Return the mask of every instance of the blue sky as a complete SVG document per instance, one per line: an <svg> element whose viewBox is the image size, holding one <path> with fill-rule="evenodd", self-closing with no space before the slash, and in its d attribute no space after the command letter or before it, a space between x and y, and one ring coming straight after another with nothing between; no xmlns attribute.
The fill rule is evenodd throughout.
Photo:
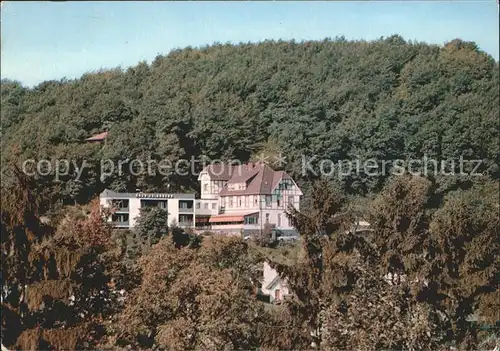
<svg viewBox="0 0 500 351"><path fill-rule="evenodd" d="M398 33L406 39L441 44L456 38L475 42L498 61L499 56L498 9L496 0L448 1L431 1L318 2L51 2L2 2L1 17L1 76L19 81L28 86L32 86L44 80L79 77L85 72L120 66L124 68L134 65L143 60L151 62L157 54L165 54L174 48L205 45L215 42L254 42L269 39L321 39L343 35L348 39L373 39Z"/></svg>

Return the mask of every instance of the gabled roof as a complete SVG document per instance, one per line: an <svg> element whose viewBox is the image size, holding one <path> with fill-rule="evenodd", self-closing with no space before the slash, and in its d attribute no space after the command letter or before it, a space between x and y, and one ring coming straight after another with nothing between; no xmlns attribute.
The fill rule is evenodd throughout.
<svg viewBox="0 0 500 351"><path fill-rule="evenodd" d="M227 182L221 190L219 196L258 195L271 195L273 191L283 179L293 179L284 171L275 171L267 165L261 162L256 163L250 163L242 165L217 164L213 164L206 167L201 171L208 174L212 180L221 180ZM236 190L229 190L228 185L237 183L246 183L246 189Z"/></svg>
<svg viewBox="0 0 500 351"><path fill-rule="evenodd" d="M87 141L103 141L108 136L108 132L102 132L104 133L97 134L93 136L86 139L84 140Z"/></svg>
<svg viewBox="0 0 500 351"><path fill-rule="evenodd" d="M278 273L273 279L265 288L269 290L276 286L279 282L280 283L282 284L280 285L284 287L287 286L286 280L282 279Z"/></svg>
<svg viewBox="0 0 500 351"><path fill-rule="evenodd" d="M271 194L274 189L282 179L292 179L283 171L275 171L267 165L263 163L247 163L249 164L234 166L226 166L225 170L219 165L206 166L205 171L210 175L212 179L221 180L227 180L227 183L220 191L219 196L236 195ZM246 184L246 189L238 190L229 190L227 184L243 183L244 181Z"/></svg>

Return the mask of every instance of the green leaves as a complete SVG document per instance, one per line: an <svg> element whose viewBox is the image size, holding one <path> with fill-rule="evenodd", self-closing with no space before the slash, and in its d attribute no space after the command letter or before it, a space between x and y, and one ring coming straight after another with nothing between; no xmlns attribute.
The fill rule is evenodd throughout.
<svg viewBox="0 0 500 351"><path fill-rule="evenodd" d="M284 167L297 181L311 178L302 174L302 154L332 161L375 158L380 161L427 156L438 160L457 159L460 155L483 160L482 170L494 177L498 176L497 151L499 99L498 64L489 56L479 51L474 43L455 40L442 47L406 41L396 35L374 41L347 41L341 38L304 42L268 41L258 44L223 45L216 44L198 49L178 49L165 56L158 56L151 66L143 62L124 71L117 69L87 73L79 80L45 82L34 89L23 88L16 82L2 81L2 166L9 160L22 160L34 154L43 155L66 154L76 150L73 155L93 159L166 158L172 161L208 156L213 159L238 159L245 163L263 145L271 143L287 157ZM167 182L175 189L197 190L196 177L134 177L126 172L119 178L110 178L110 183L127 183L126 188L134 189L147 183L151 191L162 191ZM363 194L380 191L388 176L373 177L362 174L353 174L341 178L352 194ZM103 148L83 144L84 138L109 129L107 145ZM102 186L85 188L90 197L97 194ZM69 194L60 196L70 201Z"/></svg>

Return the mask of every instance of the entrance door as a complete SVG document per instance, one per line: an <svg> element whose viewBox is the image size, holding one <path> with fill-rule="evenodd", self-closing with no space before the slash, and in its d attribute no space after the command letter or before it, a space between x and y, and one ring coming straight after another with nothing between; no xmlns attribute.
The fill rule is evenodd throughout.
<svg viewBox="0 0 500 351"><path fill-rule="evenodd" d="M276 290L275 291L275 300L280 300L281 298L280 294L280 290L278 289Z"/></svg>

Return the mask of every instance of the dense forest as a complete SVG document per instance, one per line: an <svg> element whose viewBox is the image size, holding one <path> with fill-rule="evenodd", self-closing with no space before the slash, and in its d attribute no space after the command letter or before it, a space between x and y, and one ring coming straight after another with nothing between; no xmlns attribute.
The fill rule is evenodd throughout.
<svg viewBox="0 0 500 351"><path fill-rule="evenodd" d="M399 35L370 42L339 38L308 42L266 41L258 44L222 45L176 50L131 68L86 73L80 79L45 82L31 89L13 81L1 80L2 162L1 207L2 288L2 344L12 349L67 349L272 350L307 349L406 350L493 349L499 338L499 174L499 63L472 44L458 39L441 46L405 41ZM206 234L199 236L166 223L161 209L144 213L134 231L112 230L95 199L103 189L157 191L199 191L196 176L114 174L101 179L101 160L172 160L206 158L244 161L281 153L287 158L283 168L297 180L305 194L300 213L289 207L287 215L301 235L297 242L278 244L267 237L250 240ZM482 176L452 175L460 166L449 166L446 174L392 176L388 173L375 176L358 172L339 178L302 173L302 156L317 157L312 163L317 168L319 160L406 160L427 157L437 160L482 160L477 170ZM285 278L294 296L279 306L262 302L255 294L265 260ZM26 159L67 159L88 165L76 180L77 168L57 180L54 173L30 176L21 171ZM108 130L106 143L85 143L86 138ZM360 217L371 223L369 231L358 232L352 228Z"/></svg>
<svg viewBox="0 0 500 351"><path fill-rule="evenodd" d="M499 249L498 182L489 182L464 190L451 191L441 202L435 202L436 184L422 177L404 176L390 181L375 198L367 203L365 216L372 224L370 233L350 230L356 217L355 207L340 185L333 186L324 180L313 183L309 206L300 212L290 209L288 215L302 236L299 242L279 245L266 245L236 237L205 234L201 236L163 225L155 226L154 212L143 219L134 233L111 229L104 221L97 203L68 206L48 222L40 217L34 185L22 172L16 171L16 181L2 190L2 343L12 349L32 350L117 349L220 350L310 350L450 350L451 346L463 350L493 350L498 339L499 317L498 281L500 268ZM293 295L279 306L262 302L255 294L256 283L262 278L262 261L267 262L286 278Z"/></svg>
<svg viewBox="0 0 500 351"><path fill-rule="evenodd" d="M152 64L141 63L125 70L116 69L84 74L80 79L43 82L30 90L15 82L3 80L1 86L2 166L28 159L69 159L78 165L87 162L81 178L75 179L75 170L55 183L53 174L40 178L38 184L45 193L54 195L50 201L70 204L87 202L106 187L117 190L167 191L197 190L196 176L129 174L114 174L100 181L100 160L166 160L201 158L247 161L260 152L281 153L286 156L285 169L305 188L318 176L302 172L302 156L317 157L312 163L317 170L319 160L390 160L428 157L436 160L481 159L480 172L494 178L498 177L498 126L499 103L498 62L477 48L474 43L455 40L442 47L423 43L407 42L397 35L371 42L346 40L342 38L305 42L266 41L259 44L215 45L197 49L187 48L156 57ZM350 194L361 195L379 191L387 179L388 175L368 176L361 171L342 178L342 182ZM443 188L470 187L471 177L446 177L438 179ZM105 146L85 143L84 138L108 130L109 137Z"/></svg>

